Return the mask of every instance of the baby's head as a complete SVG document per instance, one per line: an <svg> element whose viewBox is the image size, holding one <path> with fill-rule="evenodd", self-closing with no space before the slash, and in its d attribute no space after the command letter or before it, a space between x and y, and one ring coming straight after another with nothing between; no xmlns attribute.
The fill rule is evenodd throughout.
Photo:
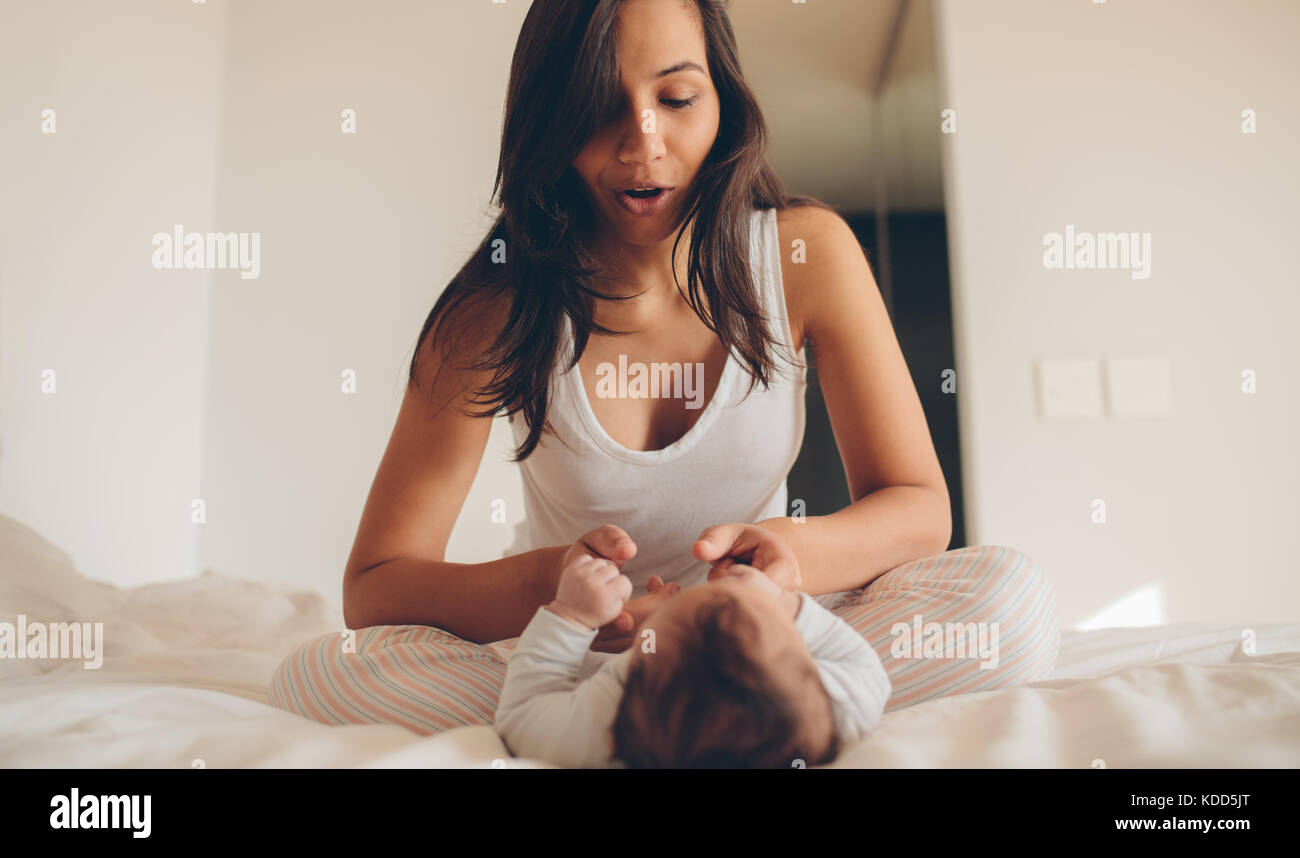
<svg viewBox="0 0 1300 858"><path fill-rule="evenodd" d="M737 565L728 576L685 590L669 599L648 616L642 628L654 631L655 652L645 652L635 643L623 695L613 726L613 756L632 768L791 768L801 759L807 767L832 761L839 751L829 698L778 586L759 570Z"/></svg>

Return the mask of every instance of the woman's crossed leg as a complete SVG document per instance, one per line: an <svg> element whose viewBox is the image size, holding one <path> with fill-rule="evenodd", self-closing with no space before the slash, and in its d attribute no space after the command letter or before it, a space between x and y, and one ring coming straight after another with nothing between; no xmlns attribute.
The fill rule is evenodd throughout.
<svg viewBox="0 0 1300 858"><path fill-rule="evenodd" d="M1048 578L1031 558L1016 550L998 546L967 547L913 561L889 571L861 589L817 596L818 601L863 634L879 655L894 688L886 712L942 696L1003 688L1047 677L1053 669L1060 641L1056 596ZM459 726L491 724L515 639L480 646L430 626L403 625L373 627L320 637L297 649L280 664L271 683L270 703L277 707L326 724L394 723L426 736Z"/></svg>

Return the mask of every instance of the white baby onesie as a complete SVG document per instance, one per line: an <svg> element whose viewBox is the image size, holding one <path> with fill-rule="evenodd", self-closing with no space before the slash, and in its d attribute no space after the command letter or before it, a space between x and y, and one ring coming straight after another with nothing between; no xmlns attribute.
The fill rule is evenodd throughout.
<svg viewBox="0 0 1300 858"><path fill-rule="evenodd" d="M607 768L619 765L612 758L611 729L622 694L632 650L617 654L592 653L589 648L597 633L578 626L541 606L522 634L511 657L493 726L513 755L569 767ZM845 746L866 736L879 720L892 687L876 652L854 629L803 592L795 625L808 647L830 699L836 731Z"/></svg>

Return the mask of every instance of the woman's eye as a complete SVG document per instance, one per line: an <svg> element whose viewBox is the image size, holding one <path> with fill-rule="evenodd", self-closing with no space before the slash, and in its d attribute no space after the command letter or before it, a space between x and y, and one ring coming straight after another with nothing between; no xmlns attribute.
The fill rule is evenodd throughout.
<svg viewBox="0 0 1300 858"><path fill-rule="evenodd" d="M688 107L696 101L698 97L693 97L686 99L661 99L661 103L672 109L683 109Z"/></svg>

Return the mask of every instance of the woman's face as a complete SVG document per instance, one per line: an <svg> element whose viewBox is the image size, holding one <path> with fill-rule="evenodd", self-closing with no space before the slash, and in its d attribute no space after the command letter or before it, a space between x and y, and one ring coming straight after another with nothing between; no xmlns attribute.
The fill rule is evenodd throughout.
<svg viewBox="0 0 1300 858"><path fill-rule="evenodd" d="M716 139L721 105L709 74L705 40L695 3L688 0L629 0L619 9L617 45L621 69L621 110L585 146L572 164L585 185L600 227L630 245L655 245L670 237L679 226L697 175ZM652 187L664 188L656 197L636 200L626 190Z"/></svg>

